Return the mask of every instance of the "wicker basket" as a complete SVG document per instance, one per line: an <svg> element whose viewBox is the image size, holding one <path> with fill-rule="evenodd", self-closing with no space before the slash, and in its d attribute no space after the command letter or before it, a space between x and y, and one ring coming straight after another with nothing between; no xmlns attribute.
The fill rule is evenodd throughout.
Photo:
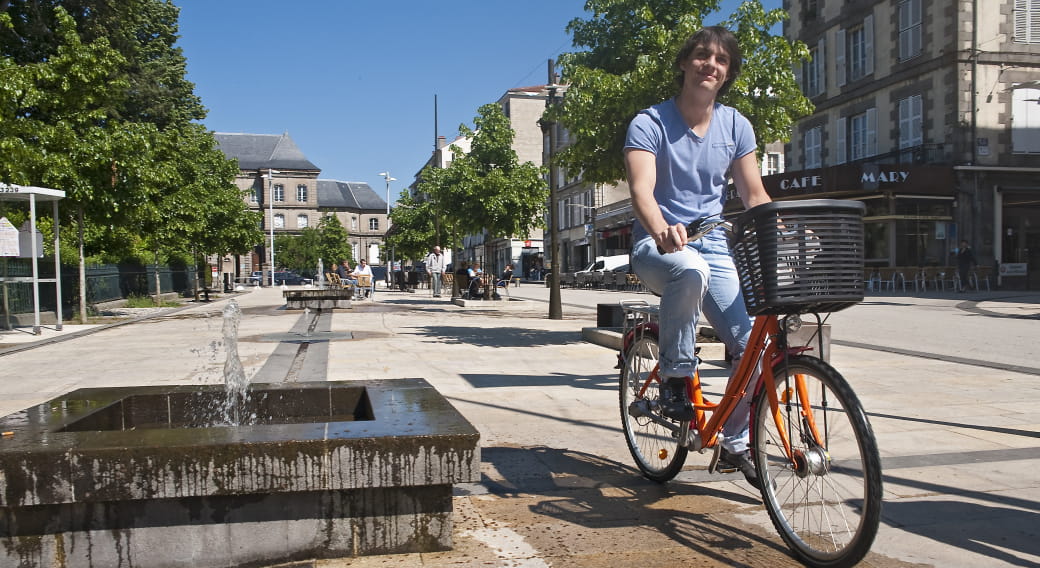
<svg viewBox="0 0 1040 568"><path fill-rule="evenodd" d="M864 296L863 283L864 254L862 218L865 208L861 202L823 199L766 203L739 214L734 223L732 242L732 253L740 278L743 295L749 315L788 314L837 311L861 302Z"/></svg>

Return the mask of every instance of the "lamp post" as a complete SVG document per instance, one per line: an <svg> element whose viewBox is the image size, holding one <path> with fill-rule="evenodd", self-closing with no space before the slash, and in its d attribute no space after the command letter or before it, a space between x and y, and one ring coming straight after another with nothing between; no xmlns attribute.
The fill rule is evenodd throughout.
<svg viewBox="0 0 1040 568"><path fill-rule="evenodd" d="M557 138L556 125L555 121L548 118L558 101L558 90L561 86L556 83L555 65L553 59L548 59L548 77L546 105L547 111L539 121L544 136L548 138L549 192L549 217L548 221L550 233L550 263L549 302L548 319L563 320L560 284L560 272L558 230L558 189L557 185L558 166L555 160Z"/></svg>
<svg viewBox="0 0 1040 568"><path fill-rule="evenodd" d="M386 232L384 238L384 246L386 246L386 241L389 237L390 221L390 185L392 181L397 181L396 178L391 177L389 170L377 174L384 177L386 184ZM389 274L393 273L394 263L392 248L387 269ZM391 280L394 278L392 275Z"/></svg>
<svg viewBox="0 0 1040 568"><path fill-rule="evenodd" d="M274 230L274 190L273 175L282 172L268 168L268 173L267 177L269 181L270 197L269 205L270 219L269 236L270 234L270 250L269 254L270 270L270 284L273 288L275 284L275 278L274 274L275 270Z"/></svg>

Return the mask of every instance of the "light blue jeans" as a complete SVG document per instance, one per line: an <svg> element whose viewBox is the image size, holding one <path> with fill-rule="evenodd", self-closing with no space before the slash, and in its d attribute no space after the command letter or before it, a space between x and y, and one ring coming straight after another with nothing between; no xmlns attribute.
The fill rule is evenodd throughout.
<svg viewBox="0 0 1040 568"><path fill-rule="evenodd" d="M740 291L739 278L725 239L720 234L689 243L683 250L668 254L660 254L653 239L647 235L634 244L631 266L647 289L661 296L659 321L660 367L662 377L692 376L698 363L695 355L697 324L703 312L733 358L732 369L736 369L746 347L754 320L748 314ZM750 402L754 387L754 382L724 426L722 446L730 452L741 452L747 449Z"/></svg>

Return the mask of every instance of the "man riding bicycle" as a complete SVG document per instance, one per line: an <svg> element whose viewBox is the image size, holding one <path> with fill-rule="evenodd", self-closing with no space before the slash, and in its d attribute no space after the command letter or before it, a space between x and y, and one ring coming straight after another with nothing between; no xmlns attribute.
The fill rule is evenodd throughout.
<svg viewBox="0 0 1040 568"><path fill-rule="evenodd" d="M733 108L716 103L716 98L726 92L741 71L742 54L734 34L716 25L701 30L688 39L675 59L680 89L677 96L640 112L630 123L625 144L625 160L635 216L632 269L650 290L660 295L660 357L662 413L673 420L691 420L695 414L687 394L687 377L693 376L697 363L695 352L696 326L702 310L733 357L735 370L745 349L753 323L742 299L738 276L723 232L717 230L696 241L688 241L687 226L695 221L721 219L727 182L731 176L746 208L771 201L763 185L755 153L757 143L750 122ZM724 427L719 460L723 469L739 469L753 486L759 483L748 452L749 403L752 392L751 387Z"/></svg>

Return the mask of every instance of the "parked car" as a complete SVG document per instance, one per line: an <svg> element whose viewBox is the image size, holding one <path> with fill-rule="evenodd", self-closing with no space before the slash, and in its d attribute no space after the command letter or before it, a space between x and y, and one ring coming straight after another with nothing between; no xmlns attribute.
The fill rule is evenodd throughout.
<svg viewBox="0 0 1040 568"><path fill-rule="evenodd" d="M304 278L293 272L290 271L286 272L275 272L274 277L275 285L298 285L304 283Z"/></svg>
<svg viewBox="0 0 1040 568"><path fill-rule="evenodd" d="M259 285L264 283L264 278L265 274L260 271L253 271L250 276L248 283L254 286Z"/></svg>

